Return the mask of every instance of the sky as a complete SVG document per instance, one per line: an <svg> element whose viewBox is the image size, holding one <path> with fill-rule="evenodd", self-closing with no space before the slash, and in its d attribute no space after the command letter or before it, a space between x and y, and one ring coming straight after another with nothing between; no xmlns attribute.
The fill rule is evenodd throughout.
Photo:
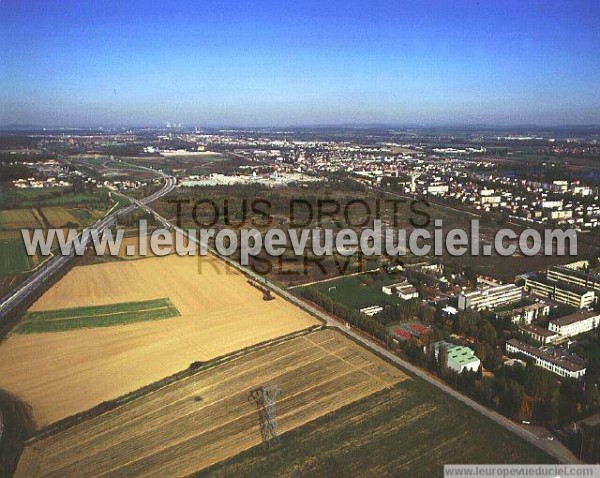
<svg viewBox="0 0 600 478"><path fill-rule="evenodd" d="M481 124L494 125L537 124L541 125L600 124L600 2L596 0L409 1L349 0L144 1L126 0L0 0L0 126L23 124L51 127L148 126L174 122L189 126L263 126L349 124Z"/></svg>

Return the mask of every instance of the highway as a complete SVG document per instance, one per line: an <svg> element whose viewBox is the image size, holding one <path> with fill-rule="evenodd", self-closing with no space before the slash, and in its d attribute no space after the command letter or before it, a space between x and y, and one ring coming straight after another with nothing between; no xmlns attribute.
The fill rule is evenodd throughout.
<svg viewBox="0 0 600 478"><path fill-rule="evenodd" d="M83 233L80 233L78 237L69 244L70 255L57 254L48 260L43 264L12 292L3 299L0 305L0 318L5 317L9 313L23 304L33 295L44 289L49 279L64 267L75 257L77 253L81 254L87 245L83 240L76 248L73 242L80 240ZM164 173L160 173L165 180L164 186L158 191L147 197L123 209L120 209L104 217L97 222L89 229L90 233L90 238L92 233L100 234L109 227L114 224L118 215L125 214L135 209L137 203L144 204L147 202L151 202L167 194L174 189L176 182L174 178L166 175Z"/></svg>

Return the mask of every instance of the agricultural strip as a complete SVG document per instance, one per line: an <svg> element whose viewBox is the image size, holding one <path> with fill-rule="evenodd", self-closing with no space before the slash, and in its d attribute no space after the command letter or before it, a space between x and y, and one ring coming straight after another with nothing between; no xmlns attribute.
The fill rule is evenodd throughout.
<svg viewBox="0 0 600 478"><path fill-rule="evenodd" d="M0 229L10 230L15 229L28 228L32 229L36 228L43 227L43 222L34 209L9 209L7 210L0 210Z"/></svg>
<svg viewBox="0 0 600 478"><path fill-rule="evenodd" d="M0 275L6 275L20 273L29 271L39 263L39 259L36 255L32 257L28 256L24 245L22 239L8 239L0 241Z"/></svg>
<svg viewBox="0 0 600 478"><path fill-rule="evenodd" d="M277 403L279 431L283 433L383 389L390 388L407 378L402 372L336 331L322 330L256 350L193 375L56 434L28 444L20 462L15 477L109 476L114 477L145 476L185 476L235 455L260 443L261 439L256 404L249 400L249 391L264 385L278 385L282 391Z"/></svg>
<svg viewBox="0 0 600 478"><path fill-rule="evenodd" d="M79 219L73 215L69 209L61 206L55 206L53 207L45 207L41 208L41 212L51 226L52 227L56 228L65 226L69 224L73 226L79 225Z"/></svg>
<svg viewBox="0 0 600 478"><path fill-rule="evenodd" d="M30 312L25 315L25 320L15 329L16 333L24 334L67 331L82 328L107 327L145 321L166 319L179 315L178 309L166 298L146 301L120 303L109 305Z"/></svg>

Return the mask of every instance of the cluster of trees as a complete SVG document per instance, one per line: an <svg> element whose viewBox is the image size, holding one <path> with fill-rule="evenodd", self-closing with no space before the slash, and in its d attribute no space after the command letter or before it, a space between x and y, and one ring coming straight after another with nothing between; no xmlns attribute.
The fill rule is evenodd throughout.
<svg viewBox="0 0 600 478"><path fill-rule="evenodd" d="M0 162L0 182L13 181L19 179L23 179L33 176L32 171L26 166L22 164L11 164L3 162Z"/></svg>
<svg viewBox="0 0 600 478"><path fill-rule="evenodd" d="M152 226L158 224L153 214L147 212L143 210L137 209L131 212L132 213L117 216L117 220L119 225L126 227L138 227L140 221L143 220L147 221L148 226Z"/></svg>
<svg viewBox="0 0 600 478"><path fill-rule="evenodd" d="M87 193L95 192L96 186L94 183L86 181L82 176L73 175L68 179L71 183L70 192L74 194Z"/></svg>
<svg viewBox="0 0 600 478"><path fill-rule="evenodd" d="M377 314L377 320L385 325L389 325L395 322L400 322L412 320L418 317L422 321L429 324L432 322L434 312L432 308L421 306L416 298L411 300L403 301L397 304L386 306L381 312Z"/></svg>
<svg viewBox="0 0 600 478"><path fill-rule="evenodd" d="M434 372L449 384L459 389L480 403L516 420L525 420L550 427L561 426L583 418L600 406L600 394L594 380L590 379L583 383L575 380L559 379L556 375L537 366L529 359L524 359L526 366L517 363L511 366L501 366L491 375L484 376L481 371L475 372L466 371L459 374L445 367L446 357L442 348L436 360L431 347L427 352L418 344L409 342L402 345L407 358L413 363Z"/></svg>

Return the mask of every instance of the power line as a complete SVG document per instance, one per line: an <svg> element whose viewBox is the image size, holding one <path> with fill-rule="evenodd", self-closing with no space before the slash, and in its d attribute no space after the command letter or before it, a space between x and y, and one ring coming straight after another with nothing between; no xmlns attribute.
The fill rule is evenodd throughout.
<svg viewBox="0 0 600 478"><path fill-rule="evenodd" d="M269 449L277 446L280 442L277 428L276 401L282 390L276 385L271 386L262 386L249 392L248 401L254 401L257 407L262 439L263 444Z"/></svg>

